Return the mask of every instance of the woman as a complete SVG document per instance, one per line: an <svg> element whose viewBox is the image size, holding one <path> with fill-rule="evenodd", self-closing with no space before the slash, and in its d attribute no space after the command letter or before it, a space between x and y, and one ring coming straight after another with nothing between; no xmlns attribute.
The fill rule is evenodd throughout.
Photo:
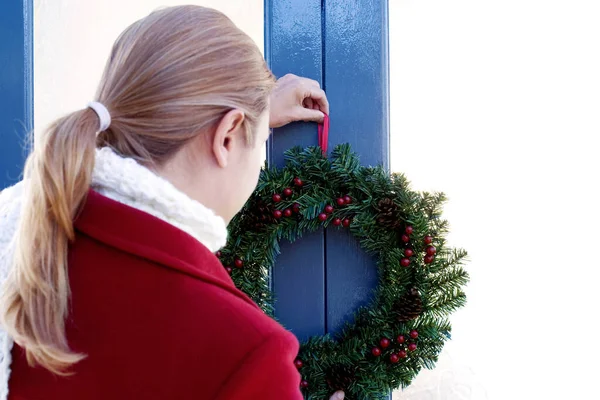
<svg viewBox="0 0 600 400"><path fill-rule="evenodd" d="M97 102L54 123L38 142L27 161L24 181L0 195L0 265L6 273L0 308L3 329L3 371L13 370L3 383L10 399L301 399L299 374L293 364L298 348L297 340L237 290L214 254L226 242L226 224L239 211L256 186L262 161L262 147L269 135L269 125L278 127L294 120L321 120L328 107L324 92L312 81L291 76L281 79L277 86L256 45L220 12L201 7L187 6L160 10L133 24L121 35L114 46L97 93Z"/></svg>

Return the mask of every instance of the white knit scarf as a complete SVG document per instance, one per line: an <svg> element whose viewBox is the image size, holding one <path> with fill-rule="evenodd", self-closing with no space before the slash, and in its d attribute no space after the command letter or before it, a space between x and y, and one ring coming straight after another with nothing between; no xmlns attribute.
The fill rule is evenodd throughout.
<svg viewBox="0 0 600 400"><path fill-rule="evenodd" d="M226 225L223 219L215 214L212 210L193 200L177 189L170 183L129 158L123 158L109 148L96 149L96 158L92 181L92 188L104 196L152 215L186 232L208 248L211 252L215 252L225 245L227 237ZM14 248L14 238L19 221L24 184L21 182L0 193L0 289L10 270ZM6 400L8 395L8 385L13 341L4 330L0 329L0 400Z"/></svg>

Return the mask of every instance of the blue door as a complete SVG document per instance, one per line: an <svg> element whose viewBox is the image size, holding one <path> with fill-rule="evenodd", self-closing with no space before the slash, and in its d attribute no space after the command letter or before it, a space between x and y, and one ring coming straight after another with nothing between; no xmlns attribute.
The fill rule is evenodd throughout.
<svg viewBox="0 0 600 400"><path fill-rule="evenodd" d="M24 159L26 153L25 146L26 133L32 129L33 125L33 31L32 0L10 0L2 3L0 13L0 69L0 190L17 182L21 177Z"/></svg>
<svg viewBox="0 0 600 400"><path fill-rule="evenodd" d="M328 94L331 110L330 148L340 143L350 143L365 165L389 165L388 0L265 0L265 47L267 59L274 73L279 77L287 73L305 76L319 81ZM376 269L373 260L360 249L356 240L346 231L331 230L308 235L293 245L283 244L272 275L276 299L275 312L279 320L302 340L312 335L337 332L359 306L366 305L377 282ZM317 129L315 125L299 123L278 130L273 134L268 150L268 161L279 166L284 163L283 152L294 146L317 146Z"/></svg>

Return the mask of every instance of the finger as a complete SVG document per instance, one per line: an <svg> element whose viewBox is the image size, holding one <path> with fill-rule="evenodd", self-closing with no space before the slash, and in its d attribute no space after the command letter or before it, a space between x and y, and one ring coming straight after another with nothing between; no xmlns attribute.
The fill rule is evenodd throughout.
<svg viewBox="0 0 600 400"><path fill-rule="evenodd" d="M323 122L324 118L323 112L314 109L310 109L302 107L298 107L298 108L295 114L295 121L316 122Z"/></svg>
<svg viewBox="0 0 600 400"><path fill-rule="evenodd" d="M298 78L297 76L291 73L290 72L277 80L286 82L284 81L292 80Z"/></svg>
<svg viewBox="0 0 600 400"><path fill-rule="evenodd" d="M345 396L344 392L342 391L338 391L331 396L330 400L343 400Z"/></svg>
<svg viewBox="0 0 600 400"><path fill-rule="evenodd" d="M321 89L316 89L312 88L306 91L304 98L310 98L319 105L321 111L329 115L329 103L325 92Z"/></svg>
<svg viewBox="0 0 600 400"><path fill-rule="evenodd" d="M320 89L321 87L319 82L315 80L308 78L300 78L303 79L307 86Z"/></svg>

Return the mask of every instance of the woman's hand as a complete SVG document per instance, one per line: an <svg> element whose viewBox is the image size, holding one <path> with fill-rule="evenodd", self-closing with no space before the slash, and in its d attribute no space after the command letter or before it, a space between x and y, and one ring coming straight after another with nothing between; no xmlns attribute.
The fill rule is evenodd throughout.
<svg viewBox="0 0 600 400"><path fill-rule="evenodd" d="M311 79L296 76L292 74L288 74L278 80L276 86L271 95L270 100L270 128L277 128L295 121L305 121L322 122L324 117L323 113L329 114L329 104L325 93L320 87L319 83Z"/></svg>
<svg viewBox="0 0 600 400"><path fill-rule="evenodd" d="M340 400L344 399L345 395L343 391L339 391L335 393L330 397L330 400Z"/></svg>

